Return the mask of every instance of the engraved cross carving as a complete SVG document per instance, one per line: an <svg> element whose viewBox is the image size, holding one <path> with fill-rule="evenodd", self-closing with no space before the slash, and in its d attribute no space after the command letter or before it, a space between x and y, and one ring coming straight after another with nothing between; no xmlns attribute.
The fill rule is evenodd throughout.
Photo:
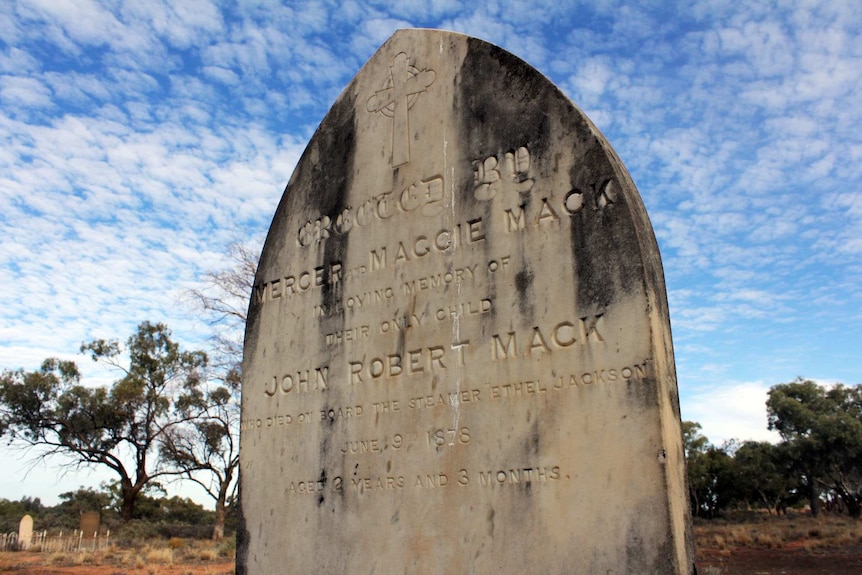
<svg viewBox="0 0 862 575"><path fill-rule="evenodd" d="M367 111L374 113L379 112L393 120L392 131L392 154L391 158L392 166L396 167L408 163L410 159L409 136L409 117L408 112L415 104L420 94L426 90L434 81L437 75L431 70L420 71L414 67L409 65L407 54L402 52L396 55L389 69L389 76L381 88L367 101Z"/></svg>

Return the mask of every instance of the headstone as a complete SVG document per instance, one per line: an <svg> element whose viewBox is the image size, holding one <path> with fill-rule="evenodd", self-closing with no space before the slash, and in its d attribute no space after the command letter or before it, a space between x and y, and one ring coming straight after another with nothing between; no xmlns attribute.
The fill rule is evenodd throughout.
<svg viewBox="0 0 862 575"><path fill-rule="evenodd" d="M18 545L21 550L26 550L30 548L33 537L33 519L29 514L22 517L19 523L18 538Z"/></svg>
<svg viewBox="0 0 862 575"><path fill-rule="evenodd" d="M86 511L81 514L80 521L80 529L83 533L85 537L89 537L91 538L98 534L100 527L100 513L97 511Z"/></svg>
<svg viewBox="0 0 862 575"><path fill-rule="evenodd" d="M624 166L595 126L553 84L520 59L491 44L459 34L430 30L403 30L387 41L344 90L309 143L280 201L263 250L247 319L242 406L241 500L237 573L514 574L604 573L679 574L693 571L676 382L664 280L657 246L644 206Z"/></svg>

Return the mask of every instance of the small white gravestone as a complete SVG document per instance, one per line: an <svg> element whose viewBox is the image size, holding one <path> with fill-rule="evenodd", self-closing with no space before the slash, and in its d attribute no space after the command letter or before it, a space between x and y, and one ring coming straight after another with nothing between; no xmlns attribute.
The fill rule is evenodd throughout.
<svg viewBox="0 0 862 575"><path fill-rule="evenodd" d="M18 539L20 549L27 550L31 545L33 533L33 518L29 515L25 515L21 520L19 524Z"/></svg>

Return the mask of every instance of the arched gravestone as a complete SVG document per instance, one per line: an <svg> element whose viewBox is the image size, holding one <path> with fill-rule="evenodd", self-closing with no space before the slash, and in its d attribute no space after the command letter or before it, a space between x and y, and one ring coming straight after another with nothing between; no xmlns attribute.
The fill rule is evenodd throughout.
<svg viewBox="0 0 862 575"><path fill-rule="evenodd" d="M241 465L242 483L238 573L484 574L489 573L690 573L692 562L677 393L665 289L658 249L643 204L625 168L599 131L555 86L524 62L494 45L458 34L429 30L404 30L387 41L344 90L309 143L278 205L262 254L249 311L245 345Z"/></svg>
<svg viewBox="0 0 862 575"><path fill-rule="evenodd" d="M101 515L99 511L86 511L81 513L79 524L79 528L85 537L93 538L97 537L100 529L100 525Z"/></svg>
<svg viewBox="0 0 862 575"><path fill-rule="evenodd" d="M20 550L28 550L32 544L34 520L29 514L23 516L19 523L18 538L18 545Z"/></svg>

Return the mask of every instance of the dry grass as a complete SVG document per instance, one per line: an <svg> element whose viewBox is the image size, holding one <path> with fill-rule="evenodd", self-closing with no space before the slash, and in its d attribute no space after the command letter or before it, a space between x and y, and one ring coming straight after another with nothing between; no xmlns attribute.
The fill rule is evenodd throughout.
<svg viewBox="0 0 862 575"><path fill-rule="evenodd" d="M171 537L168 542L168 547L171 549L178 549L184 547L186 543L185 539L176 537Z"/></svg>
<svg viewBox="0 0 862 575"><path fill-rule="evenodd" d="M200 573L202 568L210 575L228 575L234 571L226 571L224 563L235 559L235 546L225 542L217 543L176 538L168 540L149 541L140 545L126 548L113 545L103 550L42 553L36 564L58 567L85 567L89 566L116 567L118 573L125 573L130 569L158 573L160 568L176 568L188 565L190 572ZM28 555L40 555L34 552L27 552Z"/></svg>
<svg viewBox="0 0 862 575"><path fill-rule="evenodd" d="M145 550L146 564L162 564L173 565L173 549L164 547L152 548L152 547Z"/></svg>
<svg viewBox="0 0 862 575"><path fill-rule="evenodd" d="M730 518L711 521L696 520L694 529L697 548L728 551L741 547L772 549L790 547L799 547L811 551L822 548L835 548L862 545L862 522L847 517L835 516L825 516L815 519L805 514L796 513L779 517L756 513L747 513L730 516Z"/></svg>
<svg viewBox="0 0 862 575"><path fill-rule="evenodd" d="M93 552L87 551L79 551L81 552L76 552L73 561L75 565L97 565L101 559L101 553L97 554Z"/></svg>
<svg viewBox="0 0 862 575"><path fill-rule="evenodd" d="M216 560L219 556L219 551L214 548L206 548L198 550L198 558L202 561L211 561Z"/></svg>
<svg viewBox="0 0 862 575"><path fill-rule="evenodd" d="M47 559L47 563L53 565L60 564L64 564L69 562L69 557L68 553L64 552L55 552L50 554Z"/></svg>

